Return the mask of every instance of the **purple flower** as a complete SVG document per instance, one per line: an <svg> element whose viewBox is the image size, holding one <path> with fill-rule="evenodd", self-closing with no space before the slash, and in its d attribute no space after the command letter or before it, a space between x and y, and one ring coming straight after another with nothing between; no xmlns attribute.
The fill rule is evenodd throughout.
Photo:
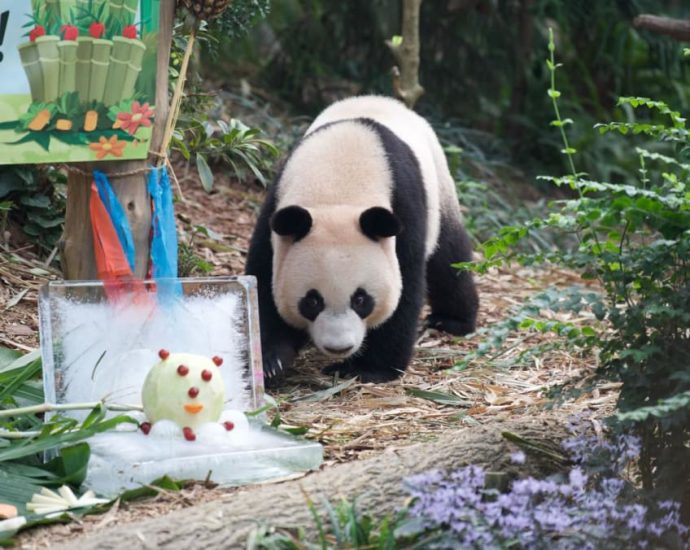
<svg viewBox="0 0 690 550"><path fill-rule="evenodd" d="M577 489L583 489L587 481L588 477L583 473L581 469L576 467L570 471L569 478L570 486Z"/></svg>
<svg viewBox="0 0 690 550"><path fill-rule="evenodd" d="M518 465L520 465L524 464L526 460L526 456L523 451L519 450L518 451L511 453L510 458L511 463Z"/></svg>
<svg viewBox="0 0 690 550"><path fill-rule="evenodd" d="M485 471L478 466L469 466L446 475L436 471L408 478L406 485L414 500L409 510L410 516L420 519L427 529L446 532L443 547L474 548L499 548L512 545L527 549L551 548L559 550L588 548L594 550L625 545L633 533L638 548L654 547L658 537L671 532L683 540L687 540L688 530L680 521L680 506L676 502L663 501L657 506L662 515L655 520L647 507L641 504L623 502L621 496L626 483L619 478L590 476L584 467L575 467L568 473L567 480L526 478L514 481L509 491L502 493L485 489ZM634 447L627 442L624 446L630 450Z"/></svg>

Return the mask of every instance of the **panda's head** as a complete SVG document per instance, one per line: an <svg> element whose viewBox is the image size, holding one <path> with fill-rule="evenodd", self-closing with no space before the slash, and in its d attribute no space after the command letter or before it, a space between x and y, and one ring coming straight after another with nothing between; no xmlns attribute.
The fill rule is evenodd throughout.
<svg viewBox="0 0 690 550"><path fill-rule="evenodd" d="M368 208L339 205L308 209L295 205L282 208L273 215L271 222L273 232L273 296L281 317L292 326L308 331L314 344L324 354L337 359L344 359L356 353L362 346L367 330L381 324L393 314L400 299L402 284L395 248L395 237L402 229L398 218L387 208L376 206Z"/></svg>

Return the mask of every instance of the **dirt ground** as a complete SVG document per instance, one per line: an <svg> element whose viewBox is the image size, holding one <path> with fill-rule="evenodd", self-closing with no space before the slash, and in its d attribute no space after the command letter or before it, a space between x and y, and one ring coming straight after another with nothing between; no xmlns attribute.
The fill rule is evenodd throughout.
<svg viewBox="0 0 690 550"><path fill-rule="evenodd" d="M590 385L595 359L559 349L536 354L525 364L515 366L520 353L549 341L550 337L534 333L510 339L507 353L502 354L500 368L480 359L462 371L448 371L463 355L476 349L481 338L457 338L420 327L416 357L401 380L386 384L343 383L333 392L334 380L319 373L322 362L313 351L307 351L281 390L273 393L279 404L283 423L308 428L307 437L320 441L325 449L324 469L335 463L354 461L381 453L384 449L432 439L439 434L464 426L540 415L546 407L553 407L564 419L571 414L585 412L594 421L612 409L617 395L617 385ZM207 263L211 275L242 274L250 234L263 196L262 187L237 183L218 173L214 192L208 195L183 164L176 166L183 196L176 206L181 242ZM38 347L37 289L49 279L60 275L35 257L30 248L12 249L0 253L0 345L25 351ZM115 505L106 515L89 516L65 525L34 529L19 536L19 548L46 548L80 534L114 525L156 516L204 502L222 499L236 489L212 488L198 482L177 493L161 491L155 498ZM536 291L580 282L574 274L558 270L540 271L518 268L507 270L496 270L478 279L481 301L480 327L488 327ZM574 381L583 391L561 402L550 398L565 381ZM420 397L420 392L440 392L451 396L446 404ZM585 317L562 316L558 319L580 323Z"/></svg>

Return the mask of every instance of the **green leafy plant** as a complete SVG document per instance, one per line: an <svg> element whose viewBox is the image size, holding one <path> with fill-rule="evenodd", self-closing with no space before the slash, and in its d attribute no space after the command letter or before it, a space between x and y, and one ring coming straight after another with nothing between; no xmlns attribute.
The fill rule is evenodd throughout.
<svg viewBox="0 0 690 550"><path fill-rule="evenodd" d="M236 38L247 33L252 26L259 20L266 17L270 11L271 5L270 0L234 0L223 14L210 22L209 27L210 32L217 36Z"/></svg>
<svg viewBox="0 0 690 550"><path fill-rule="evenodd" d="M454 365L453 369L462 370L478 362L502 368L510 368L526 364L531 358L542 354L551 349L564 346L582 350L589 348L599 343L598 332L595 327L554 319L545 319L541 313L544 310L555 312L571 312L578 313L584 309L590 309L602 315L604 311L601 295L597 292L582 286L572 286L563 288L552 288L530 297L522 304L511 309L504 319L479 330L476 337L481 340L476 349L467 353ZM520 344L534 334L549 334L559 337L541 345L525 347L512 354ZM507 346L508 338L518 332L523 336L514 344Z"/></svg>
<svg viewBox="0 0 690 550"><path fill-rule="evenodd" d="M517 261L523 263L546 261L580 271L583 278L596 280L603 293L594 313L609 326L609 330L594 332L585 344L600 348L600 376L623 382L618 403L620 412L612 421L622 430L632 429L642 437L642 451L639 461L640 477L645 488L683 503L684 517L690 517L690 372L687 359L690 355L690 166L690 133L682 116L663 102L640 97L621 97L617 105L637 111L638 121L599 125L600 133L616 132L626 135L646 134L658 141L654 151L643 147L631 147L631 155L638 161L638 181L629 179L619 183L596 181L575 169L575 149L570 146L565 129L571 122L561 118L558 106L560 94L555 85L555 75L559 66L554 59L554 38L549 43L550 59L546 62L551 75L549 94L553 101L556 118L551 124L560 129L564 145L562 151L572 172L566 176L544 178L557 186L569 189L576 198L555 202L553 212L546 219L535 219L519 226L508 226L482 246L487 260L474 268L481 271L493 265ZM517 252L514 244L547 227L574 236L578 242L574 247L532 255Z"/></svg>
<svg viewBox="0 0 690 550"><path fill-rule="evenodd" d="M5 224L12 223L17 224L25 234L44 252L50 252L56 245L61 236L66 202L66 183L65 176L56 170L50 168L38 170L19 166L21 167L0 167L0 199L5 206L2 218Z"/></svg>
<svg viewBox="0 0 690 550"><path fill-rule="evenodd" d="M248 127L238 120L232 118L229 123L219 119L215 124L195 117L186 124L178 125L172 140L172 148L178 151L188 162L194 158L204 190L210 192L214 184L214 177L209 165L218 164L230 167L239 178L244 179L250 174L266 186L266 173L270 172L271 162L278 156L279 151L269 140L262 138L260 130Z"/></svg>
<svg viewBox="0 0 690 550"><path fill-rule="evenodd" d="M197 237L201 236L209 238L212 234L210 230L204 226L195 224L187 234L187 236L180 239L178 249L178 275L181 277L186 277L209 274L213 269L213 265L206 261L197 254L194 249L194 244Z"/></svg>
<svg viewBox="0 0 690 550"><path fill-rule="evenodd" d="M27 521L23 528L49 521L61 521L61 516L47 518L41 514L34 513L26 507L33 495L40 492L43 487L79 486L85 478L91 450L85 440L94 435L113 428L122 423L137 423L131 417L121 414L106 416L107 410L129 410L126 406L120 407L103 403L93 403L58 405L44 403L44 397L40 380L41 362L39 350L24 355L6 348L0 348L0 502L14 505ZM80 409L89 411L85 419L81 421L62 415L63 410ZM53 460L43 462L43 452L55 450ZM77 516L89 512L93 507L77 510Z"/></svg>
<svg viewBox="0 0 690 550"><path fill-rule="evenodd" d="M376 520L367 514L363 514L358 510L356 500L350 501L342 500L334 506L330 501L323 499L321 503L327 520L322 519L322 515L309 495L304 496L318 533L318 538L315 543L306 533L305 529L277 529L265 527L258 528L250 535L247 545L249 549L277 550L348 549L391 550L401 547L394 531L398 518L387 518Z"/></svg>

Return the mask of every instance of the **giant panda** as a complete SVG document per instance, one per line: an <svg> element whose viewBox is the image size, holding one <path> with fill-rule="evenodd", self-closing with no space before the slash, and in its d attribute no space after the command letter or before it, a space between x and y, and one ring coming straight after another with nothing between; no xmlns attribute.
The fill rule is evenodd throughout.
<svg viewBox="0 0 690 550"><path fill-rule="evenodd" d="M474 331L479 301L471 274L451 268L451 263L471 260L471 242L463 226L455 187L441 146L429 123L397 100L378 96L360 96L342 100L323 110L290 153L265 199L249 246L246 273L257 277L264 372L268 383L275 382L291 366L300 349L311 339L316 348L334 361L324 372L359 377L362 381L381 382L398 378L405 370L413 354L418 320L427 294L431 309L427 322L432 327L460 336Z"/></svg>

